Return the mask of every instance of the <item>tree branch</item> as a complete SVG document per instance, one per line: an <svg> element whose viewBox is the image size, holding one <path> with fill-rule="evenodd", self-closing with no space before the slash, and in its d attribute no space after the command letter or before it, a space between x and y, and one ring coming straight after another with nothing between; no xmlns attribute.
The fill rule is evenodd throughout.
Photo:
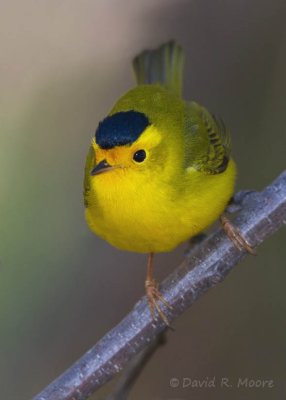
<svg viewBox="0 0 286 400"><path fill-rule="evenodd" d="M35 396L32 400L84 400L121 370L129 361L152 341L165 327L164 322L160 319L153 321L150 314L145 297L143 297L126 317L66 371L39 394ZM173 307L172 312L166 308L165 312L170 322L181 314L204 293L212 287L223 281L231 269L245 256L244 252L239 251L227 237L220 227L188 253L183 262L174 272L165 279L161 286L161 292L165 298ZM286 223L286 170L272 184L259 193L255 192L246 194L242 201L242 210L234 220L234 224L249 242L257 246Z"/></svg>
<svg viewBox="0 0 286 400"><path fill-rule="evenodd" d="M150 342L148 346L146 347L129 362L127 367L124 370L124 372L118 381L114 391L106 400L127 400L129 393L145 366L156 351L158 347L165 344L166 339L165 334L166 334L166 330L156 336L154 340Z"/></svg>

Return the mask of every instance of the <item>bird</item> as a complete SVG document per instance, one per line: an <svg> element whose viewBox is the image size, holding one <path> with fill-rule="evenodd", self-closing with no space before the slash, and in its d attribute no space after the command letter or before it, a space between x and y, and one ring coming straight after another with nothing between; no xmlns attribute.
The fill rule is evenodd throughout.
<svg viewBox="0 0 286 400"><path fill-rule="evenodd" d="M217 118L204 107L196 102L183 100L182 93L184 57L183 49L176 41L172 40L154 49L143 51L133 59L133 67L137 85L119 98L108 114L99 123L92 138L85 165L84 184L84 195L85 215L88 226L94 233L120 250L147 254L148 258L145 290L151 314L155 318L156 311L168 326L169 321L164 310L172 308L159 291L158 285L153 276L153 255L162 252L170 252L182 243L196 236L220 218L226 233L239 249L245 249L252 253L252 247L225 215L224 211L233 196L236 176L236 165L231 155L231 140L230 133L221 119Z"/></svg>

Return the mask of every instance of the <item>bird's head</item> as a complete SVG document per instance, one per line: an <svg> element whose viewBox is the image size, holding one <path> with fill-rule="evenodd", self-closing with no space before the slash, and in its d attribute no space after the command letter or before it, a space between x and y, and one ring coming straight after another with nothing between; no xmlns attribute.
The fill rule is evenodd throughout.
<svg viewBox="0 0 286 400"><path fill-rule="evenodd" d="M156 164L160 160L163 149L161 144L162 142L162 132L150 122L145 114L134 110L122 111L110 115L100 122L95 134L92 144L95 155L95 162L90 174L94 176L105 174L112 176L112 172L121 170L128 171L149 171L155 168Z"/></svg>

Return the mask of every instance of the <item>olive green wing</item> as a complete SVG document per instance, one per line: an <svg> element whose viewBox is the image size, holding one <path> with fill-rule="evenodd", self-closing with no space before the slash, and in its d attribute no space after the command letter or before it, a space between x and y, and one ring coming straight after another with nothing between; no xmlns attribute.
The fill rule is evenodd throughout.
<svg viewBox="0 0 286 400"><path fill-rule="evenodd" d="M222 173L227 167L231 151L231 140L229 131L226 128L222 120L217 118L209 113L205 108L194 102L187 103L185 119L185 142L186 152L185 156L186 168L191 167L195 168L197 170L211 174L215 174Z"/></svg>
<svg viewBox="0 0 286 400"><path fill-rule="evenodd" d="M88 207L89 206L88 201L90 189L90 173L94 165L94 159L95 155L94 150L92 146L90 146L90 148L88 152L85 165L84 182L84 189L83 193L84 197L84 203L85 207Z"/></svg>

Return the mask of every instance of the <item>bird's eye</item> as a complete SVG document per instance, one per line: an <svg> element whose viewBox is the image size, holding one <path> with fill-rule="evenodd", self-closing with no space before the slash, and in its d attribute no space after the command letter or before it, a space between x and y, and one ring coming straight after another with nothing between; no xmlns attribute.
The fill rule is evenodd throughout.
<svg viewBox="0 0 286 400"><path fill-rule="evenodd" d="M145 150L139 150L135 152L133 156L133 160L138 163L140 163L144 161L146 157L146 153Z"/></svg>

